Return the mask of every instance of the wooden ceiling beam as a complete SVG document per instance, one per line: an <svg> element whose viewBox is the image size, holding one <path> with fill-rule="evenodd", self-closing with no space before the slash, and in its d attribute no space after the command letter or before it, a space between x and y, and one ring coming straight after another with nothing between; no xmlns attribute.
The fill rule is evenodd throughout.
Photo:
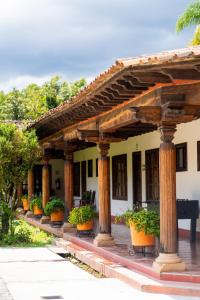
<svg viewBox="0 0 200 300"><path fill-rule="evenodd" d="M129 110L125 110L116 115L114 115L110 118L109 119L99 123L99 128L101 131L108 132L113 132L111 131L116 130L119 128L133 123L138 121L136 117L136 112Z"/></svg>
<svg viewBox="0 0 200 300"><path fill-rule="evenodd" d="M198 70L194 69L187 69L179 68L181 69L175 68L162 68L162 70L166 75L170 75L172 78L176 80L176 79L191 80L200 80L200 72Z"/></svg>
<svg viewBox="0 0 200 300"><path fill-rule="evenodd" d="M153 72L144 72L144 70L140 72L136 71L132 71L131 73L133 77L137 78L139 82L150 83L171 83L172 81L170 77L171 76L166 75L161 72L151 71Z"/></svg>

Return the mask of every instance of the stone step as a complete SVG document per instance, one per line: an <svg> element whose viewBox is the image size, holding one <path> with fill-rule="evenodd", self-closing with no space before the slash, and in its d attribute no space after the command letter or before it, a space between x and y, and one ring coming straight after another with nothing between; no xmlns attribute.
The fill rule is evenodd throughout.
<svg viewBox="0 0 200 300"><path fill-rule="evenodd" d="M196 283L187 283L187 286L184 282L168 281L158 280L148 277L145 273L145 277L141 272L129 269L120 264L114 262L110 260L106 259L102 256L92 251L90 251L85 248L70 241L65 240L61 238L57 239L55 243L57 247L62 248L66 251L74 256L97 271L101 273L105 276L111 278L116 278L144 292L153 293L165 294L186 296L195 297L200 297L200 285Z"/></svg>

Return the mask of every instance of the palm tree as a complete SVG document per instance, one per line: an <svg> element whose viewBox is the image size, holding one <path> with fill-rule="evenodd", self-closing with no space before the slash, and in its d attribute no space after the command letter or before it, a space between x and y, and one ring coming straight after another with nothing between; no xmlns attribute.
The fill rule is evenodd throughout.
<svg viewBox="0 0 200 300"><path fill-rule="evenodd" d="M176 30L177 32L181 32L184 28L189 26L196 25L196 29L195 29L193 37L191 41L191 45L196 46L196 45L200 45L200 0L196 0L189 4L189 5L183 13L178 19L176 25Z"/></svg>

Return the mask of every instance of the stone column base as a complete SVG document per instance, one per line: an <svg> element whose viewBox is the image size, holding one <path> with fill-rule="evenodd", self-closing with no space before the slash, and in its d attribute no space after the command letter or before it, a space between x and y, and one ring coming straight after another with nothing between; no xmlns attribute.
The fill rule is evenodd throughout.
<svg viewBox="0 0 200 300"><path fill-rule="evenodd" d="M76 232L76 227L75 229L74 225L70 224L69 222L65 222L62 226L61 229L62 233L69 232Z"/></svg>
<svg viewBox="0 0 200 300"><path fill-rule="evenodd" d="M48 216L42 216L40 220L40 223L43 224L49 224L50 222L50 217Z"/></svg>
<svg viewBox="0 0 200 300"><path fill-rule="evenodd" d="M27 211L26 216L28 218L33 218L34 216L34 215L32 211Z"/></svg>
<svg viewBox="0 0 200 300"><path fill-rule="evenodd" d="M175 272L184 271L186 270L186 266L185 264L177 254L172 254L160 253L159 255L154 262L153 265L154 270L158 272L158 273L167 272Z"/></svg>
<svg viewBox="0 0 200 300"><path fill-rule="evenodd" d="M115 244L115 242L113 238L110 234L103 233L99 233L95 238L93 242L95 246L99 247L110 246L116 245Z"/></svg>

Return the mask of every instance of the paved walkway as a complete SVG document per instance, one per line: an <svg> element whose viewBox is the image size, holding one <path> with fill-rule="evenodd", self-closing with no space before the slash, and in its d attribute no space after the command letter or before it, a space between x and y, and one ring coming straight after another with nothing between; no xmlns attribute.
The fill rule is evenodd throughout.
<svg viewBox="0 0 200 300"><path fill-rule="evenodd" d="M93 300L107 299L114 300L128 299L147 300L176 300L187 300L192 299L189 297L171 296L155 294L148 294L140 292L121 282L116 279L105 278L101 279L96 278L69 262L63 259L58 255L46 248L0 248L0 300L31 300L54 299L63 299L78 300L82 299Z"/></svg>

